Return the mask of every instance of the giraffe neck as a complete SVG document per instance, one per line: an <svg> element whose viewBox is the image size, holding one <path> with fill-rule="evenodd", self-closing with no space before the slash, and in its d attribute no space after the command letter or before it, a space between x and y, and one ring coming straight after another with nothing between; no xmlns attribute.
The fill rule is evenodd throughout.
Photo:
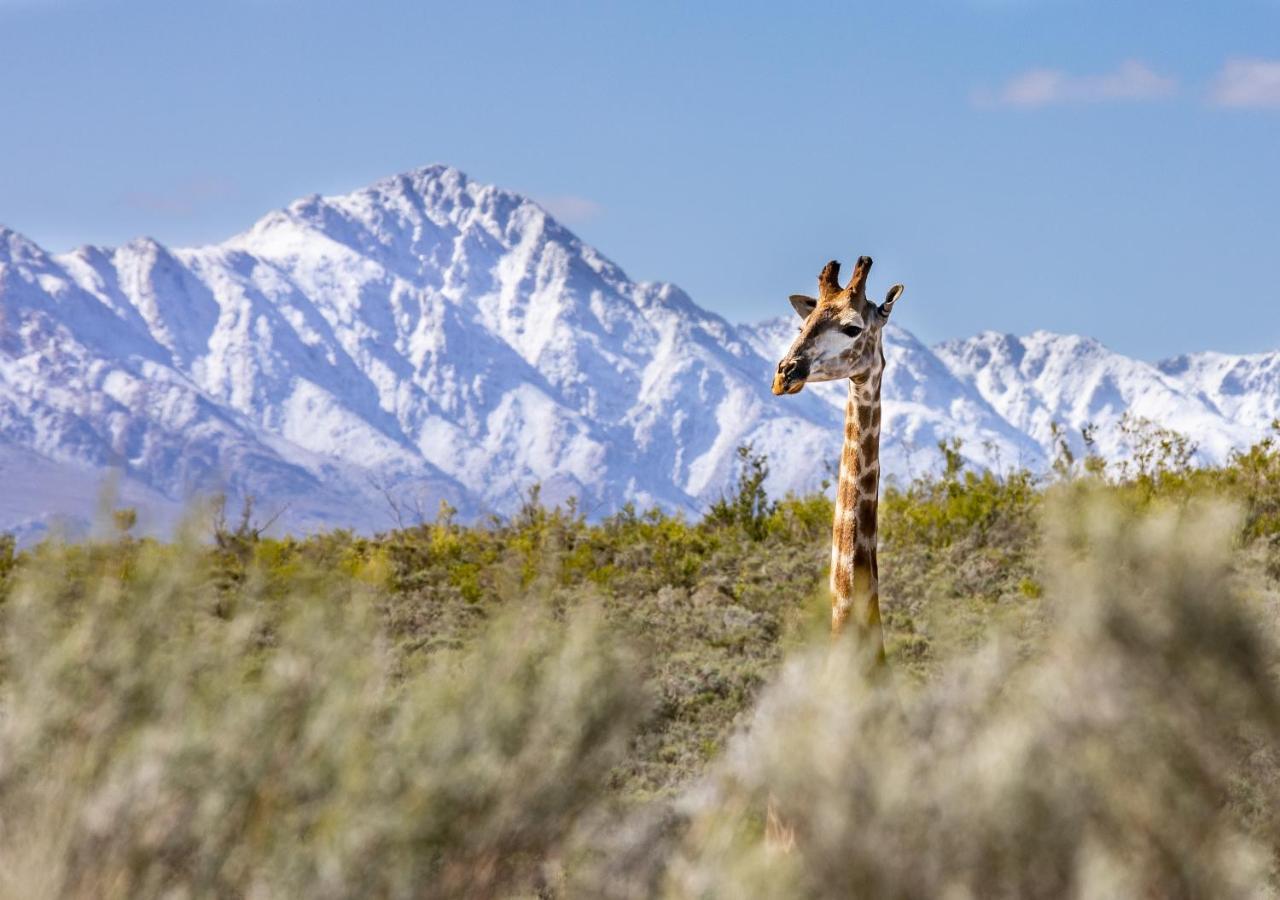
<svg viewBox="0 0 1280 900"><path fill-rule="evenodd" d="M880 620L876 542L879 471L880 398L881 372L879 368L861 383L850 381L846 413L844 438L834 512L831 566L832 632L838 635L851 619L858 633L871 640L878 660L884 659Z"/></svg>

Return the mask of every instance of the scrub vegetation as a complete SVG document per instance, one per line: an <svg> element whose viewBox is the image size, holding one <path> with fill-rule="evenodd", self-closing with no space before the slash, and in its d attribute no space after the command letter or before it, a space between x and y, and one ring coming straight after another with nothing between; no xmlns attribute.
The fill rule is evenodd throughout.
<svg viewBox="0 0 1280 900"><path fill-rule="evenodd" d="M193 514L184 532L168 542L134 536L130 510L107 515L97 538L21 549L0 538L0 897L1054 897L1067 896L1256 897L1275 893L1280 801L1280 443L1270 438L1217 469L1194 468L1186 440L1134 421L1135 458L1120 469L1062 451L1052 476L966 470L957 444L942 445L939 473L882 493L880 569L891 677L868 680L851 644L826 638L830 503L825 496L771 498L763 491L769 462L744 447L738 487L698 520L629 508L592 523L576 508L545 509L534 495L511 519L462 525L443 507L434 522L369 538L339 531L302 539L268 537L246 516Z"/></svg>

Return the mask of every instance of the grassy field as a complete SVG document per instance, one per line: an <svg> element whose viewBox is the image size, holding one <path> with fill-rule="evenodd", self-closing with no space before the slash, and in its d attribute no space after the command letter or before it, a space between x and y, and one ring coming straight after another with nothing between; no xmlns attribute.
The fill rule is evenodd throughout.
<svg viewBox="0 0 1280 900"><path fill-rule="evenodd" d="M445 508L434 523L369 538L338 532L301 540L264 538L251 527L193 516L188 533L166 543L131 537L132 515L118 510L94 542L46 543L19 554L0 542L0 889L5 897L929 897L1270 896L1277 882L1280 698L1275 654L1280 613L1280 445L1267 440L1220 469L1193 469L1181 438L1148 429L1133 462L1119 470L1063 454L1052 477L966 472L953 445L940 475L884 491L879 562L892 678L868 684L850 648L825 638L830 502L823 496L770 500L761 488L767 463L744 451L739 488L699 521L627 509L599 523L531 501L511 520L459 526Z"/></svg>

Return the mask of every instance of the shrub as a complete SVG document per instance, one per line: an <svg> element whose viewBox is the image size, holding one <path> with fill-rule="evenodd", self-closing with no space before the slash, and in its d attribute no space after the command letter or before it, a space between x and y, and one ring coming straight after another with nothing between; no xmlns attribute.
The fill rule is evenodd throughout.
<svg viewBox="0 0 1280 900"><path fill-rule="evenodd" d="M0 533L0 588L2 588L5 580L14 567L16 560L16 540L12 534Z"/></svg>
<svg viewBox="0 0 1280 900"><path fill-rule="evenodd" d="M376 627L379 594L359 579L310 581L310 593L263 594L264 577L251 571L233 612L219 618L220 592L208 555L192 547L102 545L83 549L45 545L16 579L3 621L5 678L0 703L0 890L6 896L95 898L165 896L420 897L493 896L531 885L579 815L599 797L646 707L629 661L607 638L597 613L582 609L559 622L545 608L514 608L463 651L441 654L420 674L397 680L390 650Z"/></svg>
<svg viewBox="0 0 1280 900"><path fill-rule="evenodd" d="M1057 618L1045 645L1029 659L996 645L955 665L918 692L908 694L862 680L861 667L848 651L814 653L791 662L765 696L750 727L717 767L710 790L698 800L684 851L670 873L669 893L682 897L950 897L1173 896L1254 897L1265 891L1276 845L1277 769L1271 750L1280 739L1280 695L1273 671L1275 649L1231 590L1229 545L1237 521L1219 508L1167 511L1140 521L1109 502L1055 509L1050 543L1054 574L1048 590ZM766 809L782 824L766 837Z"/></svg>
<svg viewBox="0 0 1280 900"><path fill-rule="evenodd" d="M761 540L767 532L767 523L774 510L764 486L769 474L767 456L754 453L750 443L738 447L739 473L736 487L732 495L723 497L713 503L706 517L709 524L735 526L739 527L753 540Z"/></svg>
<svg viewBox="0 0 1280 900"><path fill-rule="evenodd" d="M97 542L17 549L0 538L0 896L653 896L658 894L819 896L1212 895L1265 894L1277 797L1270 632L1280 633L1280 452L1272 436L1220 468L1186 469L1176 442L1151 451L1144 473L1064 462L1060 479L967 470L958 443L944 445L941 475L885 489L880 509L880 582L894 690L864 684L825 637L831 501L822 493L773 501L762 492L766 462L745 449L739 491L703 520L630 508L593 523L577 507L546 509L533 497L515 517L464 526L445 508L436 520L376 536L267 537L247 509L233 525L217 507L209 542L156 543L120 521ZM779 855L762 838L769 799L797 847ZM1240 520L1204 508L1205 498L1230 499L1244 511Z"/></svg>

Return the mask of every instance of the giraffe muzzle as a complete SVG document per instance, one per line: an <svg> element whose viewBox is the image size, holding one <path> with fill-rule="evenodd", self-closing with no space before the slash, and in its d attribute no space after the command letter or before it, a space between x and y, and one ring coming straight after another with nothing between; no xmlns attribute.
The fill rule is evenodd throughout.
<svg viewBox="0 0 1280 900"><path fill-rule="evenodd" d="M809 373L809 366L807 362L801 359L791 358L782 361L779 365L772 384L772 392L776 395L794 394L802 390Z"/></svg>

